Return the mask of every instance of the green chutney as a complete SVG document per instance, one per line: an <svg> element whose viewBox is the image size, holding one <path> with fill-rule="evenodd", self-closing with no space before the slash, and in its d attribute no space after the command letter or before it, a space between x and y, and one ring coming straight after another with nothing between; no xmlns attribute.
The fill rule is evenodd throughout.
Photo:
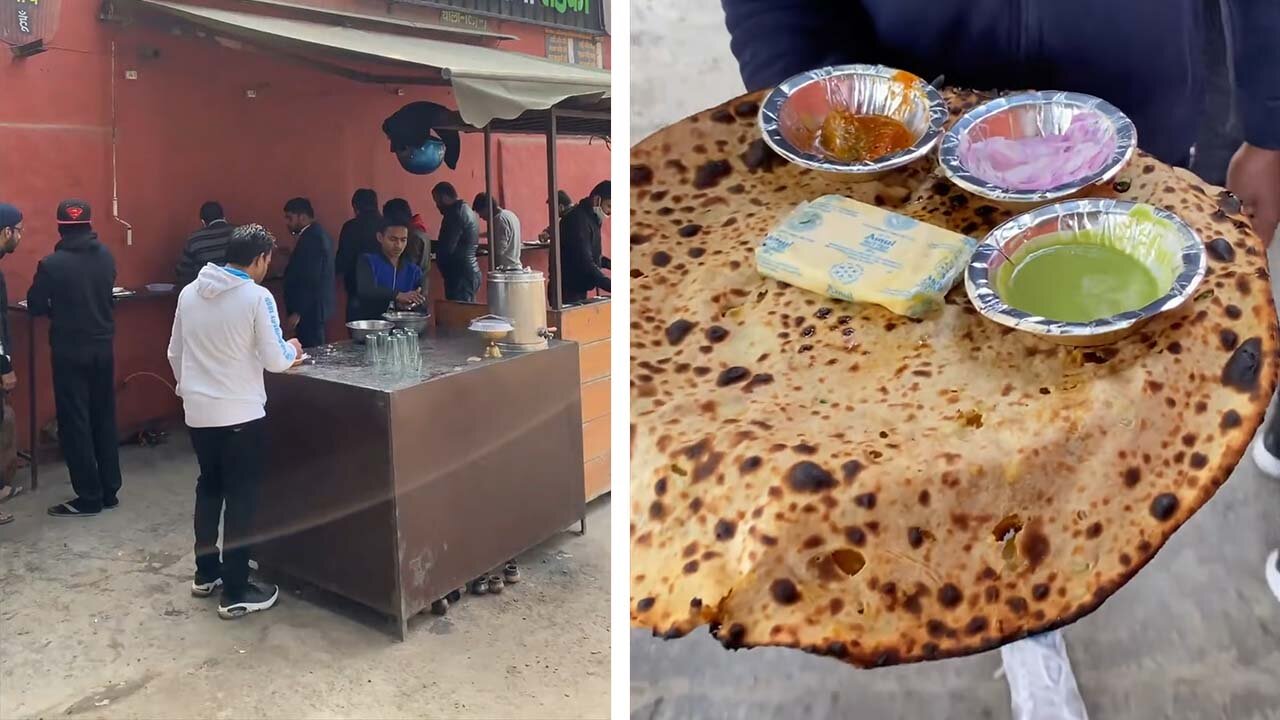
<svg viewBox="0 0 1280 720"><path fill-rule="evenodd" d="M1121 250L1105 245L1086 242L1059 242L1033 249L1003 266L999 275L1000 293L1008 305L1033 315L1064 322L1088 322L1139 309L1162 296L1166 289L1160 287L1151 270L1140 261Z"/></svg>

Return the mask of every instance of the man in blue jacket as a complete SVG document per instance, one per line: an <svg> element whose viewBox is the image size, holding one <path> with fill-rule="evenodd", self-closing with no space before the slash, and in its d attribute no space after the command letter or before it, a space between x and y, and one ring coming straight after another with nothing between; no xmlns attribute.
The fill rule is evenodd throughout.
<svg viewBox="0 0 1280 720"><path fill-rule="evenodd" d="M314 211L309 199L298 197L288 201L283 209L287 227L297 238L284 278L284 302L288 315L287 324L304 348L325 345L325 322L333 315L335 302L335 257L333 240L315 220Z"/></svg>
<svg viewBox="0 0 1280 720"><path fill-rule="evenodd" d="M877 63L907 70L927 79L944 74L948 85L986 89L1049 89L1077 91L1102 97L1119 107L1136 123L1140 146L1168 164L1187 165L1204 110L1204 89L1202 0L1167 0L1050 2L1046 0L795 0L722 0L732 48L748 91L774 86L792 75L821 66L854 62ZM1245 202L1259 235L1270 242L1280 219L1280 3L1273 0L1227 0L1237 110L1246 140L1230 161L1227 186Z"/></svg>
<svg viewBox="0 0 1280 720"><path fill-rule="evenodd" d="M380 251L362 254L357 263L356 271L357 301L354 318L359 320L378 319L394 305L396 310L410 310L420 307L426 299L422 293L423 270L404 256L410 233L408 222L402 217L391 216L384 219L377 234Z"/></svg>

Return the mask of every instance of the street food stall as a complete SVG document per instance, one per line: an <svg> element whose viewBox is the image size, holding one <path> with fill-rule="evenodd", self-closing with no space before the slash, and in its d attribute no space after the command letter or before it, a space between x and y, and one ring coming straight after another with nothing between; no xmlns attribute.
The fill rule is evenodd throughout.
<svg viewBox="0 0 1280 720"><path fill-rule="evenodd" d="M819 70L697 114L642 140L632 149L632 318L631 615L633 624L673 639L707 623L725 647L789 646L867 667L967 655L1060 627L1093 611L1138 572L1227 479L1261 422L1276 384L1277 329L1264 248L1233 195L1135 149L1128 120L1100 101L1053 93L986 94L933 87L909 74L868 65ZM871 160L832 157L858 133L840 125L859 112L899 119L911 131L907 143ZM1054 144L1059 158L1004 186L997 178ZM983 169L981 142L993 139L1012 163ZM1122 269L1143 283L1104 283L1082 292L1080 279L1118 277ZM1070 262L1042 267L1059 249L1083 247ZM1091 302L1118 300L1121 307L1093 312ZM1124 295L1147 282L1154 297ZM1054 178L1079 158L1079 175ZM1035 312L1035 302L1075 301Z"/></svg>
<svg viewBox="0 0 1280 720"><path fill-rule="evenodd" d="M347 342L312 350L313 360L284 374L268 376L267 443L271 450L259 501L256 556L265 569L298 578L372 608L392 619L402 640L410 618L467 583L577 522L585 532L576 346L553 340L547 349L483 359L484 339L475 334L438 331L420 339L418 365L369 359L365 345Z"/></svg>
<svg viewBox="0 0 1280 720"><path fill-rule="evenodd" d="M347 341L312 349L306 365L267 379L269 461L257 514L258 558L265 570L301 579L358 602L393 619L402 639L412 616L576 522L585 533L583 408L578 344L546 335L547 319L517 323L510 340L532 331L535 342L520 342L501 355L465 326L418 328L414 367L377 357L381 334L370 345ZM485 189L493 193L491 133L517 132L532 119L549 134L549 197L555 198L556 117L562 113L580 137L607 136L609 73L516 53L363 27L342 26L158 0L137 0L136 7L214 35L222 42L246 43L302 66L364 85L396 88L395 99L414 89L448 89L457 108L431 128L483 132ZM547 253L552 278L558 271L558 227L554 221L551 242L525 253ZM372 146L388 159L386 137ZM540 282L535 309L546 313ZM431 187L433 167L420 181ZM432 101L432 113L448 109Z"/></svg>

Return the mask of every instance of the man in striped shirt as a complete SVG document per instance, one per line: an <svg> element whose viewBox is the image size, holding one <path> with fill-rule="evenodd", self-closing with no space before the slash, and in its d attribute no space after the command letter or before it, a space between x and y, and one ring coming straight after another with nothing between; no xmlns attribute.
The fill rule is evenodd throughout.
<svg viewBox="0 0 1280 720"><path fill-rule="evenodd" d="M193 233L187 240L181 257L175 271L179 288L184 287L194 281L201 269L208 263L219 265L225 264L226 251L233 227L227 222L222 206L216 201L207 201L200 207L200 215L202 228Z"/></svg>

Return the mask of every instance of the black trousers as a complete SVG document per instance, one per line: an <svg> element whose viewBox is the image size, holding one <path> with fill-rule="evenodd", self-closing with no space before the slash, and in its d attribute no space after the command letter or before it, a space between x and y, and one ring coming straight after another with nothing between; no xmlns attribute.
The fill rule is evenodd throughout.
<svg viewBox="0 0 1280 720"><path fill-rule="evenodd" d="M122 483L119 461L117 428L115 409L114 360L110 345L100 349L84 349L68 353L53 352L52 371L59 441L76 495L89 506L100 506L104 499L116 497Z"/></svg>
<svg viewBox="0 0 1280 720"><path fill-rule="evenodd" d="M447 300L461 302L474 302L480 285L480 275L478 269L469 267L460 269L456 268L450 268L446 271L446 266L441 265L441 272L443 277L445 296Z"/></svg>
<svg viewBox="0 0 1280 720"><path fill-rule="evenodd" d="M248 581L252 538L252 524L261 476L264 435L264 421L258 420L241 425L212 428L188 428L201 472L197 482L194 512L195 550L197 570L205 578L222 577L226 590L233 591L243 588ZM223 543L220 563L218 543L220 517L223 521Z"/></svg>
<svg viewBox="0 0 1280 720"><path fill-rule="evenodd" d="M304 348L311 348L320 346L325 344L325 321L315 316L302 316L296 330L298 340Z"/></svg>

